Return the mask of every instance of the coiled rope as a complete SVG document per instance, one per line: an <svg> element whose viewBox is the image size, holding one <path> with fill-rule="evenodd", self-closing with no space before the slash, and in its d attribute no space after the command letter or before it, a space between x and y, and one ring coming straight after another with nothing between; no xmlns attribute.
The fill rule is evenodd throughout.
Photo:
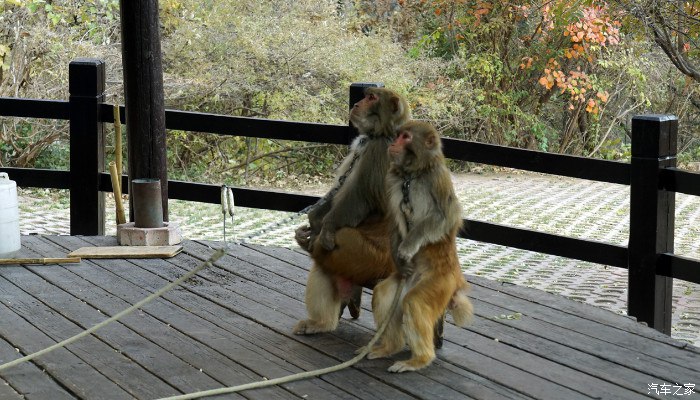
<svg viewBox="0 0 700 400"><path fill-rule="evenodd" d="M0 371L4 370L24 362L31 360L72 343L85 336L89 335L108 324L117 320L142 307L153 300L161 296L168 291L191 277L204 268L211 265L225 254L224 249L218 249L213 255L190 271L176 280L164 286L160 289L128 308L84 331L72 337L39 351L4 364L0 365Z"/></svg>
<svg viewBox="0 0 700 400"><path fill-rule="evenodd" d="M66 346L129 314L139 308L160 297L168 291L184 282L206 267L211 267L218 260L225 255L228 248L226 233L226 217L230 216L233 225L234 207L234 197L231 188L224 185L221 189L221 202L223 218L224 247L216 250L209 258L176 280L164 286L155 292L124 310L84 331L74 336L39 351L4 364L0 365L0 371L4 370L46 354L52 351ZM389 313L389 317L383 322L369 342L358 355L348 361L329 367L290 375L283 377L268 380L253 382L236 386L209 390L158 399L159 400L184 400L230 393L282 384L339 371L355 364L364 358L382 335L397 307L406 279L401 279L395 293Z"/></svg>
<svg viewBox="0 0 700 400"><path fill-rule="evenodd" d="M342 370L355 364L364 358L369 352L382 335L398 305L401 292L405 284L405 279L402 279L397 287L387 319L383 322L370 341L355 357L345 362L333 366L315 370L303 372L273 379L253 382L236 386L209 390L174 396L161 398L157 400L184 400L231 393L283 384L299 380L306 379Z"/></svg>

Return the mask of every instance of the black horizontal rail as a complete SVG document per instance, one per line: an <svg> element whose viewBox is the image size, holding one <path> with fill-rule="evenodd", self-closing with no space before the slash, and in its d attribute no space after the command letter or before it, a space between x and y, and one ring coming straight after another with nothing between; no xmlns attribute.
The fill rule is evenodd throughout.
<svg viewBox="0 0 700 400"><path fill-rule="evenodd" d="M232 188L235 198L235 202L236 206L292 212L297 212L309 205L315 203L318 198L314 196L289 193L277 191L237 188ZM170 198L184 200L216 204L220 204L221 186L209 184L201 184L177 181L168 181Z"/></svg>
<svg viewBox="0 0 700 400"><path fill-rule="evenodd" d="M165 110L165 116L167 129L236 136L299 141L333 144L350 144L353 134L348 125L335 125L329 124L262 119L214 114L173 110ZM100 111L100 117L103 122L114 123L113 105L107 104L101 104ZM124 107L120 105L120 119L125 123Z"/></svg>
<svg viewBox="0 0 700 400"><path fill-rule="evenodd" d="M69 119L69 101L13 98L0 97L0 116L24 117L29 118L39 118L63 120Z"/></svg>
<svg viewBox="0 0 700 400"><path fill-rule="evenodd" d="M465 219L458 237L484 242L569 258L623 268L628 268L628 258L627 247L599 242L568 237L480 221Z"/></svg>
<svg viewBox="0 0 700 400"><path fill-rule="evenodd" d="M656 272L657 274L700 284L700 261L669 253L664 253L659 256Z"/></svg>
<svg viewBox="0 0 700 400"><path fill-rule="evenodd" d="M619 184L629 185L629 167L628 163L527 150L449 138L442 138L445 156L452 159L493 165L530 171ZM347 125L335 125L316 123L284 121L220 115L216 114L170 110L166 110L166 127L170 129L227 135L335 144L349 144L354 134ZM100 117L103 122L113 123L113 105L101 104ZM124 107L120 106L121 121L125 122Z"/></svg>
<svg viewBox="0 0 700 400"><path fill-rule="evenodd" d="M674 192L700 196L700 173L695 173L675 168L665 168L660 171L662 185L661 189Z"/></svg>
<svg viewBox="0 0 700 400"><path fill-rule="evenodd" d="M232 187L235 198L235 206L291 212L298 212L308 206L315 203L319 197L278 191ZM219 185L168 180L169 194L169 199L173 199L214 204L221 204L221 186ZM106 192L112 192L111 176L107 173L100 173L100 179L99 190ZM128 176L122 175L122 193L128 193Z"/></svg>
<svg viewBox="0 0 700 400"><path fill-rule="evenodd" d="M225 135L242 136L261 138L340 144L350 144L350 128L346 125L336 125L313 123L270 120L243 117L225 116L192 112L166 110L166 127L170 129L213 133Z"/></svg>
<svg viewBox="0 0 700 400"><path fill-rule="evenodd" d="M629 163L595 159L507 147L449 138L443 138L444 156L452 159L596 181L627 185L631 183L631 167ZM166 110L166 127L170 129L217 134L335 144L348 144L354 134L348 126L301 122L281 121L172 110ZM479 221L465 219L459 237L543 253L628 269L628 247L551 234ZM318 197L274 191L234 188L237 205L244 207L296 212L317 201ZM66 119L70 118L69 101L0 98L0 116ZM71 180L69 171L26 169L20 168L0 168L0 171L8 172L19 186L69 189ZM220 203L220 186L216 185L176 181L169 181L169 198L215 204ZM659 169L659 189L700 196L700 174L684 171L672 166ZM665 253L659 255L657 274L699 283L700 261ZM98 106L98 121L113 123L113 105L101 102ZM111 192L110 174L102 172L99 176L98 191ZM128 191L128 177L122 176L124 192ZM120 106L122 122L125 122L124 106Z"/></svg>
<svg viewBox="0 0 700 400"><path fill-rule="evenodd" d="M22 187L52 188L53 189L69 189L70 185L70 172L63 170L35 169L31 168L0 167L0 172L6 172L12 180L16 182L17 186ZM111 184L110 189L111 192Z"/></svg>
<svg viewBox="0 0 700 400"><path fill-rule="evenodd" d="M447 138L442 138L444 154L448 158L543 173L618 184L629 185L630 181L630 168L628 163L614 161L594 159L582 157L522 149Z"/></svg>

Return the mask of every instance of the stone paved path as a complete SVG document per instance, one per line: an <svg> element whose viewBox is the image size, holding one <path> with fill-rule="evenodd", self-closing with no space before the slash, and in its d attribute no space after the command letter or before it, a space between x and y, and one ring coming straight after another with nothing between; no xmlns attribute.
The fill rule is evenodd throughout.
<svg viewBox="0 0 700 400"><path fill-rule="evenodd" d="M464 208L464 215L473 219L554 233L573 237L598 240L626 246L629 226L629 187L625 186L527 173L499 173L486 175L462 174L455 176L455 186ZM556 293L619 313L626 312L626 270L461 239L458 244L462 265L467 273L536 288ZM238 208L234 218L235 230L228 224L228 235L260 244L294 247L293 230L305 221L304 217L290 213ZM31 189L20 191L21 233L68 234L68 197L65 191ZM220 206L171 200L170 205L170 220L179 224L185 237L193 239L223 240ZM673 337L700 346L700 285L675 279L673 302ZM676 254L700 259L700 197L678 194L676 201ZM113 200L108 198L107 233L114 235L116 230L113 218ZM306 192L321 194L325 188L315 188Z"/></svg>

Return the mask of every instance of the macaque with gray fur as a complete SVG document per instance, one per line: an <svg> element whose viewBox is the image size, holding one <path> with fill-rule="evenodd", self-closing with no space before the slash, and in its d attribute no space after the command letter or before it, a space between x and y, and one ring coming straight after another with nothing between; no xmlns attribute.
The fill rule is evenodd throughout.
<svg viewBox="0 0 700 400"><path fill-rule="evenodd" d="M388 276L395 270L389 243L389 225L386 219L386 203L385 180L389 164L388 146L395 136L397 128L411 118L407 101L395 92L384 88L367 88L363 99L356 103L350 113L350 120L360 133L351 146L351 151L339 168L337 181L326 202L309 213L309 226L303 226L296 230L296 239L300 246L310 252L314 262L307 281L306 296L306 306L310 318L298 322L293 331L298 334L308 334L331 331L337 327L341 305L349 300L363 286L373 286L375 282ZM350 309L355 318L359 313L359 304Z"/></svg>

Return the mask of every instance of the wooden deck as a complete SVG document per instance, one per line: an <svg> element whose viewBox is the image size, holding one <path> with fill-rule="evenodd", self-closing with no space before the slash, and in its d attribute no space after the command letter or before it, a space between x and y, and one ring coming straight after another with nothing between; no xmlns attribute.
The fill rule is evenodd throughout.
<svg viewBox="0 0 700 400"><path fill-rule="evenodd" d="M245 383L333 365L352 358L355 350L368 341L375 330L365 294L365 310L358 321L344 317L336 333L302 337L290 334L293 324L305 315L303 297L309 259L295 250L237 245L217 265L138 311L80 341L30 362L0 372L0 399L148 399ZM700 387L692 395L678 396L680 385L700 385L700 349L671 339L628 318L538 291L471 277L476 319L466 330L447 324L445 343L433 365L419 372L396 374L385 372L392 360L364 360L351 369L317 378L230 396L225 398L276 399L383 399L579 399L700 398ZM205 243L186 241L184 252L168 260L84 260L79 264L36 266L0 266L0 364L46 347L90 327L125 308L189 270L212 253ZM56 257L83 246L116 244L113 237L23 236L22 257ZM660 395L649 392L654 383Z"/></svg>

